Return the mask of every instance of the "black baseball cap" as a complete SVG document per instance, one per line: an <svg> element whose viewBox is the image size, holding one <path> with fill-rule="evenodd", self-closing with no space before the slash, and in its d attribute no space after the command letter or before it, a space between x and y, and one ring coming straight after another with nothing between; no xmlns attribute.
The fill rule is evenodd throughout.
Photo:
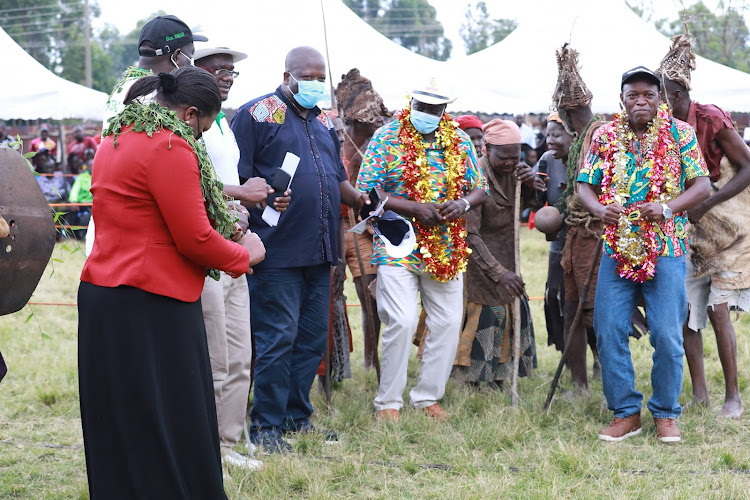
<svg viewBox="0 0 750 500"><path fill-rule="evenodd" d="M171 15L158 16L145 24L141 30L138 41L139 55L151 57L164 55L173 52L177 49L195 41L208 41L207 37L200 35L194 35L188 26L181 20L175 16ZM149 42L153 47L140 47L145 42Z"/></svg>
<svg viewBox="0 0 750 500"><path fill-rule="evenodd" d="M646 80L650 81L655 84L660 88L661 86L661 81L659 77L651 70L643 66L638 66L634 68L627 71L622 75L621 82L621 90L624 85L630 81L634 80L638 76L642 76Z"/></svg>

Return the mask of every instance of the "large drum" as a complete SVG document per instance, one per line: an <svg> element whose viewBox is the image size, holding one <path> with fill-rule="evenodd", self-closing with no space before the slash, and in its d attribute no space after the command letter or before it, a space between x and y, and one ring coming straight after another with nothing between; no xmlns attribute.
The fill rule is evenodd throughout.
<svg viewBox="0 0 750 500"><path fill-rule="evenodd" d="M54 246L56 235L53 216L49 206L34 176L21 154L14 149L0 148L0 229L0 315L10 314L23 308L36 288L50 258Z"/></svg>

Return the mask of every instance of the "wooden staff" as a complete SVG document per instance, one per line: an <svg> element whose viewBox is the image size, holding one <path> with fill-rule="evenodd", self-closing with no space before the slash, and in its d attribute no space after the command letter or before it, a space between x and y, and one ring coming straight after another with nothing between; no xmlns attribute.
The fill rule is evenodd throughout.
<svg viewBox="0 0 750 500"><path fill-rule="evenodd" d="M355 251L360 271L363 290L363 294L365 299L362 305L366 316L367 331L364 332L366 346L368 343L372 346L371 357L370 361L375 369L378 383L380 383L381 372L380 368L377 343L378 333L376 329L374 312L372 310L372 306L370 294L368 288L366 269L361 254L358 243L358 234L352 232ZM353 227L357 224L353 209L349 208L349 215L350 225Z"/></svg>
<svg viewBox="0 0 750 500"><path fill-rule="evenodd" d="M569 335L565 345L546 400L544 407L545 410L549 409L551 402L553 398L564 366L567 359L567 355L572 338L578 328L578 326L582 320L584 304L588 293L595 269L600 260L604 243L603 236L603 229L595 255L590 267L579 298L579 301L575 316L569 328Z"/></svg>
<svg viewBox="0 0 750 500"><path fill-rule="evenodd" d="M326 348L324 358L324 367L326 374L323 380L323 385L326 399L327 413L330 414L332 407L332 395L331 378L332 374L331 365L331 340L330 335L326 335Z"/></svg>
<svg viewBox="0 0 750 500"><path fill-rule="evenodd" d="M517 295L514 299L513 319L514 321L513 362L513 366L511 392L511 406L518 406L518 376L520 360L521 326L521 297ZM520 215L521 193L522 184L519 178L516 184L514 207L514 254L515 273L520 276Z"/></svg>

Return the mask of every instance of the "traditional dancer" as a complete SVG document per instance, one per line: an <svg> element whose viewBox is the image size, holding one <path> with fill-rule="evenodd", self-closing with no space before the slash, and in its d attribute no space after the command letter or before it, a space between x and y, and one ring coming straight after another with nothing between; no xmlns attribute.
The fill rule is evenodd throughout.
<svg viewBox="0 0 750 500"><path fill-rule="evenodd" d="M703 360L703 343L701 332L710 320L714 330L725 381L725 400L720 413L721 417L739 418L743 411L738 384L736 335L730 319L730 310L748 311L750 307L750 246L747 242L747 230L738 219L738 215L746 214L750 208L750 194L746 189L750 183L750 151L738 133L729 114L717 106L700 104L690 99L691 71L695 69L695 58L691 45L693 40L685 25L685 33L675 37L671 48L662 61L658 73L664 81L664 93L675 117L685 121L695 128L699 144L707 164L714 190L709 198L689 211L689 219L695 226L691 247L692 258L687 261L687 285L689 308L689 316L683 332L685 351L693 387L693 402L705 405L709 403Z"/></svg>
<svg viewBox="0 0 750 500"><path fill-rule="evenodd" d="M602 227L601 221L582 206L579 200L575 182L590 146L593 133L605 123L599 115L594 115L591 109L592 94L580 76L578 65L578 52L566 44L557 52L558 80L553 96L553 103L567 131L576 136L567 154L567 176L566 189L557 204L563 215L568 229L563 248L561 264L564 271L564 292L565 342L571 342L567 357L573 383L579 389L589 389L586 366L586 349L587 339L594 358L594 377L600 376L600 371L594 326L594 300L596 289L597 264L583 307L583 319L574 331L570 330L591 263L591 259L599 244Z"/></svg>

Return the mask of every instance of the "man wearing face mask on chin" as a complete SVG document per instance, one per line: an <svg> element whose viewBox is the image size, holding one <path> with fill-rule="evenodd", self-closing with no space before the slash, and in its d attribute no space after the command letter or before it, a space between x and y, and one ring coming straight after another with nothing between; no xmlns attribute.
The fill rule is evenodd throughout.
<svg viewBox="0 0 750 500"><path fill-rule="evenodd" d="M194 41L207 41L207 37L200 35L194 35L186 23L172 15L165 15L156 17L144 25L139 35L138 44L139 59L136 66L129 67L122 78L112 91L105 106L102 130L107 130L110 120L124 109L124 99L132 85L142 77L168 73L178 68L193 65ZM93 216L89 222L86 238L86 255L91 255L95 239L95 225ZM140 102L144 103L152 100L155 94L151 93L147 96L139 98Z"/></svg>
<svg viewBox="0 0 750 500"><path fill-rule="evenodd" d="M432 79L425 87L412 91L409 106L398 113L398 119L380 128L373 137L363 159L356 187L365 193L376 188L385 202L385 208L412 220L417 240L416 249L403 258L389 256L379 238L373 250L372 264L378 266L377 300L379 317L385 326L382 345L381 380L375 405L378 419L396 421L403 403L402 394L406 385L409 348L418 321L417 292L420 291L429 333L425 342L418 385L410 392L411 404L433 418L443 421L450 416L437 404L443 395L457 348L463 308L463 276L470 251L466 241L465 214L485 201L487 183L479 168L471 140L445 112L447 104L455 100Z"/></svg>
<svg viewBox="0 0 750 500"><path fill-rule="evenodd" d="M252 209L249 227L260 236L267 248L267 257L248 280L251 308L251 327L255 338L256 360L250 441L268 452L289 452L291 447L282 437L288 433L316 431L309 419L314 411L308 396L324 352L329 329L330 281L331 266L338 262L338 229L341 202L360 209L368 197L350 185L340 155L340 144L331 120L316 105L325 93L326 66L323 56L312 47L297 47L287 54L282 82L275 92L252 100L238 109L231 126L241 153L238 168L241 181L253 177L260 177L272 182L287 153L294 153L300 160L291 183L292 199L276 226L270 226L260 218L260 209ZM334 433L327 433L326 440L336 440Z"/></svg>

